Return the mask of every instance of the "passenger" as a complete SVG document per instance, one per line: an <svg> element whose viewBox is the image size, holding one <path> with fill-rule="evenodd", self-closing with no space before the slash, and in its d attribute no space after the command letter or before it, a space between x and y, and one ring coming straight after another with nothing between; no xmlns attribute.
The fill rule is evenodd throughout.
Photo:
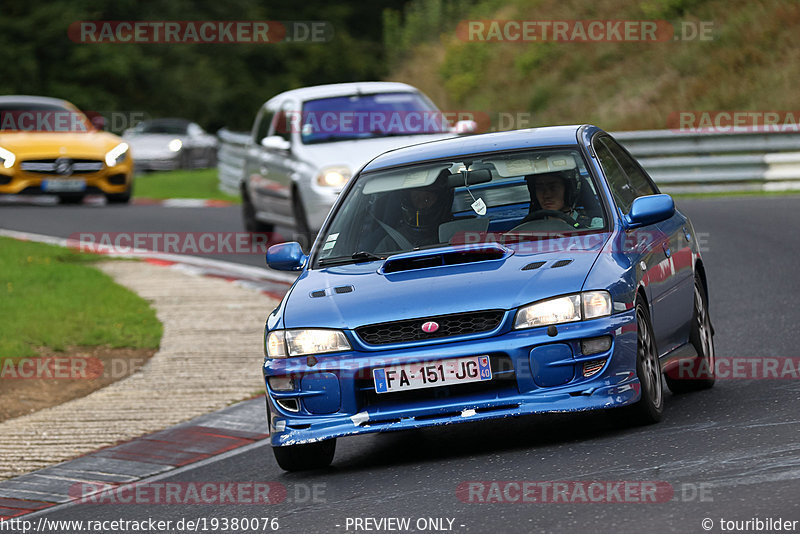
<svg viewBox="0 0 800 534"><path fill-rule="evenodd" d="M443 171L434 183L429 186L395 191L395 198L399 198L400 211L399 218L394 224L379 223L387 234L375 249L379 252L402 250L409 250L419 247L439 243L439 225L452 219L451 209L453 201L453 190L447 186L447 179L449 172Z"/></svg>

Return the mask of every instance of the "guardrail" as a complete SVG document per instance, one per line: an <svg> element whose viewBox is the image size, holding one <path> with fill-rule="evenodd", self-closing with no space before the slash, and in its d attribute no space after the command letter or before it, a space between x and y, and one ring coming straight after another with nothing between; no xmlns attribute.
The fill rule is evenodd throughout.
<svg viewBox="0 0 800 534"><path fill-rule="evenodd" d="M232 195L239 195L239 185L244 176L244 164L246 149L246 145L250 137L249 133L234 132L223 128L216 133L220 141L218 151L219 190Z"/></svg>
<svg viewBox="0 0 800 534"><path fill-rule="evenodd" d="M800 132L795 126L765 131L690 133L668 130L651 130L618 132L611 134L632 153L664 192L670 193L800 190ZM244 175L243 161L250 134L221 129L217 134L220 140L218 155L220 190L235 195L239 195L239 184Z"/></svg>
<svg viewBox="0 0 800 534"><path fill-rule="evenodd" d="M695 133L665 130L614 132L614 137L632 153L663 191L669 193L704 192L728 192L752 190L770 191L800 189L800 133L797 127L784 127L760 131Z"/></svg>

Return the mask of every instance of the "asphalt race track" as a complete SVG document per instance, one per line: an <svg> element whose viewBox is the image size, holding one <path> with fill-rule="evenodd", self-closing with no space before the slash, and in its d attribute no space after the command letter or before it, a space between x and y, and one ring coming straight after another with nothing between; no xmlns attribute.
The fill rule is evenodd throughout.
<svg viewBox="0 0 800 534"><path fill-rule="evenodd" d="M719 379L713 390L680 396L667 395L665 419L658 425L630 429L610 414L541 416L339 440L333 467L324 471L287 475L278 468L267 445L173 473L159 482L279 482L287 488L287 500L277 505L224 504L220 505L77 505L46 512L49 519L116 520L226 518L278 518L281 533L354 532L352 518L410 518L413 530L418 519L445 518L442 528L427 528L427 532L521 533L534 532L601 532L606 533L705 532L701 522L710 517L713 532L723 532L719 520L800 519L800 379ZM797 275L800 252L800 196L680 199L677 206L690 216L700 237L708 275L717 355L725 357L798 357L800 310L800 280ZM241 231L239 208L168 209L154 206L113 207L0 205L0 227L65 237L80 231ZM465 481L575 481L653 481L673 487L673 500L654 503L474 503L461 501L455 490ZM255 265L264 265L261 255L214 257Z"/></svg>

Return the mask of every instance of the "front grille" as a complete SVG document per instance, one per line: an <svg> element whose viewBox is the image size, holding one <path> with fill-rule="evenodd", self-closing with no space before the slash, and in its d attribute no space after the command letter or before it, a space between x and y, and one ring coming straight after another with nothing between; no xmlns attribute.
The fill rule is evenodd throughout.
<svg viewBox="0 0 800 534"><path fill-rule="evenodd" d="M374 378L365 378L372 375L372 368L363 374L364 378L356 379L356 390L361 392L359 401L360 409L396 403L428 402L447 399L451 400L489 392L499 393L504 392L510 395L515 395L519 393L517 386L515 371L510 357L503 354L494 354L489 356L493 376L492 380L449 385L405 391L377 394L374 388Z"/></svg>
<svg viewBox="0 0 800 534"><path fill-rule="evenodd" d="M416 341L486 332L494 329L501 323L504 313L501 309L422 318L363 326L356 329L357 335L366 343L374 345ZM422 325L428 322L436 322L440 327L434 332L428 333L422 330Z"/></svg>
<svg viewBox="0 0 800 534"><path fill-rule="evenodd" d="M103 169L104 163L98 160L83 159L59 158L57 159L51 159L29 160L21 162L20 167L23 171L34 173L56 175L62 174L66 175L75 174L85 174L97 172ZM67 173L59 172L59 162L63 165L68 165L70 170Z"/></svg>

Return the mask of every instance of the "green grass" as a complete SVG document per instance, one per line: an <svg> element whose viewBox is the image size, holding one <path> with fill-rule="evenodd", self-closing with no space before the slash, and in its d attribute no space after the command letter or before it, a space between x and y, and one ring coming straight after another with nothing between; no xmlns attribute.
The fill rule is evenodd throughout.
<svg viewBox="0 0 800 534"><path fill-rule="evenodd" d="M216 168L211 169L189 170L181 170L140 174L136 176L134 184L134 198L166 199L173 198L187 198L225 200L237 203L241 201L239 197L228 195L218 190L218 172Z"/></svg>
<svg viewBox="0 0 800 534"><path fill-rule="evenodd" d="M70 346L108 346L114 348L158 348L162 333L162 326L149 304L136 294L117 284L108 276L90 264L99 257L49 245L0 238L0 359L37 356L35 348L44 346L56 350L63 350Z"/></svg>

